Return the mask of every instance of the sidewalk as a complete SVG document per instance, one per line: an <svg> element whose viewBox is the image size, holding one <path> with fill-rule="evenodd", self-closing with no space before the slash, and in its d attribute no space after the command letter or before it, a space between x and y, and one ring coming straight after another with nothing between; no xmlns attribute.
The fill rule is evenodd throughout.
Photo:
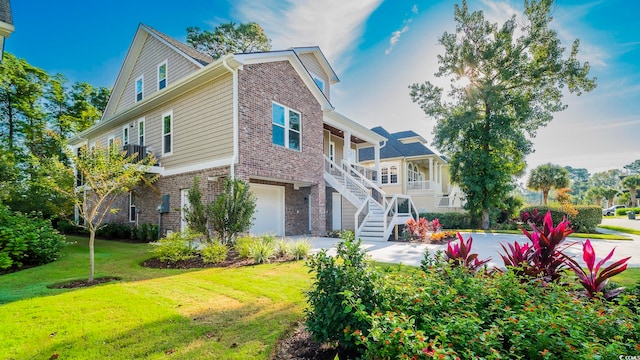
<svg viewBox="0 0 640 360"><path fill-rule="evenodd" d="M639 215L635 215L639 218L635 220L631 220L627 218L603 218L602 224L605 225L617 226L622 227L640 230L640 213Z"/></svg>

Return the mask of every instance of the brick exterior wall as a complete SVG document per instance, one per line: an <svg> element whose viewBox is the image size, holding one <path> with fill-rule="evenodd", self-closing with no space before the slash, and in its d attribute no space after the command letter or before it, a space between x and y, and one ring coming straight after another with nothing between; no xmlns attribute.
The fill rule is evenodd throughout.
<svg viewBox="0 0 640 360"><path fill-rule="evenodd" d="M236 176L243 179L268 179L285 186L285 231L287 235L306 233L308 228L308 217L303 218L309 207L304 198L311 202L312 235L322 235L326 232L325 185L323 174L323 113L320 105L288 61L246 65L238 74L239 155ZM274 101L301 113L302 135L300 152L272 144L272 105ZM300 190L293 190L293 183L301 184ZM309 185L308 195L305 188Z"/></svg>

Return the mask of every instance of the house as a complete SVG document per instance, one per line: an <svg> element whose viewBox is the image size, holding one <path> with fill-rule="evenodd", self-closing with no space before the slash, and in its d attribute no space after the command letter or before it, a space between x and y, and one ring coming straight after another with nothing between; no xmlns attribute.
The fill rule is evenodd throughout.
<svg viewBox="0 0 640 360"><path fill-rule="evenodd" d="M464 204L463 194L457 186L450 181L448 160L434 152L426 146L426 141L423 137L411 130L391 133L381 127L374 127L372 131L388 139L385 146L381 148L379 158L379 165L377 165L375 155L370 147L361 149L359 155L359 164L366 168L373 168L380 165L380 179L373 179L379 182L383 191L387 194L401 194L410 196L413 202L420 212L461 212Z"/></svg>
<svg viewBox="0 0 640 360"><path fill-rule="evenodd" d="M204 201L213 201L220 191L224 176L246 180L258 200L252 232L285 235L311 234L318 236L336 228L357 230L359 236L381 239L392 230L392 224L412 215L394 208L376 196L376 186L353 167L359 150L369 148L374 157L373 168L377 168L379 152L385 137L364 127L336 111L331 103L331 88L340 81L318 46L256 53L229 54L216 60L142 23L137 30L117 78L102 118L99 122L71 140L74 147L113 144L117 138L128 152L142 154L153 153L159 162L149 171L160 175L153 187L142 186L120 200L117 207L122 210L108 221L140 223L161 223L162 232L185 229L182 211L188 204L187 193L197 175Z"/></svg>
<svg viewBox="0 0 640 360"><path fill-rule="evenodd" d="M11 9L9 0L0 0L0 61L1 63L4 51L4 46L5 38L9 38L10 34L14 32L15 28L13 24Z"/></svg>

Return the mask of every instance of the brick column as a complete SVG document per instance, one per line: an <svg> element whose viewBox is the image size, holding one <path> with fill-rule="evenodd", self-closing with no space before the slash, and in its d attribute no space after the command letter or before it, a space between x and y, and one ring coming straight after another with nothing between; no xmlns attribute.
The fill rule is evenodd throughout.
<svg viewBox="0 0 640 360"><path fill-rule="evenodd" d="M326 191L324 179L321 179L316 185L312 185L309 200L311 205L312 227L311 232L312 236L324 236L326 233Z"/></svg>

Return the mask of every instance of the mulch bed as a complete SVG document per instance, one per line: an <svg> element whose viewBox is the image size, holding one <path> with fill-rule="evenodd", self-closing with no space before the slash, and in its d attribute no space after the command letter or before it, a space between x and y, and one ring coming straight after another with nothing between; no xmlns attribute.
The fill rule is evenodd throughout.
<svg viewBox="0 0 640 360"><path fill-rule="evenodd" d="M199 255L189 259L176 262L166 262L162 261L157 258L153 258L145 261L140 265L151 268L176 269L210 268L240 267L245 266L256 265L253 259L241 258L236 250L230 249L227 254L227 258L223 262L217 263L205 263ZM291 261L295 260L291 257L278 257L270 260L270 263L278 263Z"/></svg>
<svg viewBox="0 0 640 360"><path fill-rule="evenodd" d="M276 345L276 350L273 359L278 360L334 360L337 353L335 347L328 344L320 344L314 341L311 334L306 328L303 323L299 323L290 336L279 341Z"/></svg>
<svg viewBox="0 0 640 360"><path fill-rule="evenodd" d="M91 283L86 279L66 281L66 282L49 285L46 287L53 289L67 289L87 287L104 283L121 280L121 277L106 276L108 277L103 277L95 278Z"/></svg>

